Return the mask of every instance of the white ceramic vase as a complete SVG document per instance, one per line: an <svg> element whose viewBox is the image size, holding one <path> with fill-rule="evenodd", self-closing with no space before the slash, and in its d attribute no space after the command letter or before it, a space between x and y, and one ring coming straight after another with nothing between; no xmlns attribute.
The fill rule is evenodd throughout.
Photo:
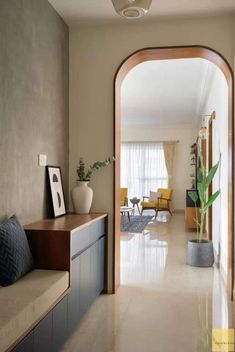
<svg viewBox="0 0 235 352"><path fill-rule="evenodd" d="M71 195L75 213L80 214L88 214L90 210L93 198L93 191L88 185L89 182L83 181L78 181L76 186L72 189L72 193Z"/></svg>

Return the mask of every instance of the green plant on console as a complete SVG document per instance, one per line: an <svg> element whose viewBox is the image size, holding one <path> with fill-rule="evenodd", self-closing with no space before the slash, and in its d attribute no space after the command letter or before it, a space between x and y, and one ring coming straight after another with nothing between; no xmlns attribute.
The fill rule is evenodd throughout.
<svg viewBox="0 0 235 352"><path fill-rule="evenodd" d="M112 163L115 159L114 157L110 157L102 161L97 161L95 162L86 169L86 166L82 157L79 160L79 164L77 168L78 181L84 181L89 182L94 171L98 170L103 167L105 167Z"/></svg>
<svg viewBox="0 0 235 352"><path fill-rule="evenodd" d="M198 221L197 211L196 213L196 217L195 221L197 226L197 242L202 242L203 231L204 227L205 217L209 209L220 194L220 190L218 190L214 193L207 199L207 193L209 185L211 184L220 164L220 159L209 171L207 175L206 170L204 162L200 146L201 145L197 144L197 148L199 157L200 165L198 169L197 180L197 185L198 193L191 191L188 193L190 197L194 203L196 209L196 202L200 199L200 221Z"/></svg>

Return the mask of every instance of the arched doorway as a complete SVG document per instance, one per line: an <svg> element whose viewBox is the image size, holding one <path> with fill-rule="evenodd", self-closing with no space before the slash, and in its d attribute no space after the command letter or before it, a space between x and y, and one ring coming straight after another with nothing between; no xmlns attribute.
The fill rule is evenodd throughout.
<svg viewBox="0 0 235 352"><path fill-rule="evenodd" d="M123 61L116 72L114 80L114 146L116 161L115 165L114 182L114 230L113 253L113 292L115 292L120 283L120 193L120 127L121 123L120 118L120 100L121 84L124 78L131 69L142 62L152 60L166 60L175 59L198 58L202 58L212 62L220 68L226 79L228 86L228 241L227 280L227 287L229 296L233 299L233 287L234 279L233 274L234 270L233 265L234 241L233 237L234 221L233 209L234 198L233 194L234 190L233 182L234 172L233 151L234 127L233 123L234 117L233 80L234 80L232 70L225 58L217 52L209 48L201 46L184 46L182 47L171 47L149 48L142 49L132 54Z"/></svg>

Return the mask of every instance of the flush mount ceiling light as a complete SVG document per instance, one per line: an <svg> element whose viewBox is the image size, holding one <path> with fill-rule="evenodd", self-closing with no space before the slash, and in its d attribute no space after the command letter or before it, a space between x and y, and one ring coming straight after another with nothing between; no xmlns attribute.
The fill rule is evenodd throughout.
<svg viewBox="0 0 235 352"><path fill-rule="evenodd" d="M112 0L113 5L115 9L115 10L119 15L128 19L133 19L143 17L148 11L151 4L152 0Z"/></svg>

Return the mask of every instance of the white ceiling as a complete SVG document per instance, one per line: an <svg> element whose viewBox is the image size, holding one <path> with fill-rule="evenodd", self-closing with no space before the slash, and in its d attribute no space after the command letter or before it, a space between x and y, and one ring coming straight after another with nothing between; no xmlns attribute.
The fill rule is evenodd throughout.
<svg viewBox="0 0 235 352"><path fill-rule="evenodd" d="M208 80L217 69L215 65L204 59L179 59L175 60L147 61L136 66L129 72L122 83L121 92L121 116L123 125L166 125L189 124L197 125L199 122L207 92Z"/></svg>
<svg viewBox="0 0 235 352"><path fill-rule="evenodd" d="M64 19L69 24L75 21L86 22L120 22L124 23L128 20L122 18L115 13L111 0L48 0L56 10ZM152 3L149 12L145 18L144 21L151 19L168 16L182 16L206 14L213 14L230 13L231 11L235 11L235 0L152 0Z"/></svg>

